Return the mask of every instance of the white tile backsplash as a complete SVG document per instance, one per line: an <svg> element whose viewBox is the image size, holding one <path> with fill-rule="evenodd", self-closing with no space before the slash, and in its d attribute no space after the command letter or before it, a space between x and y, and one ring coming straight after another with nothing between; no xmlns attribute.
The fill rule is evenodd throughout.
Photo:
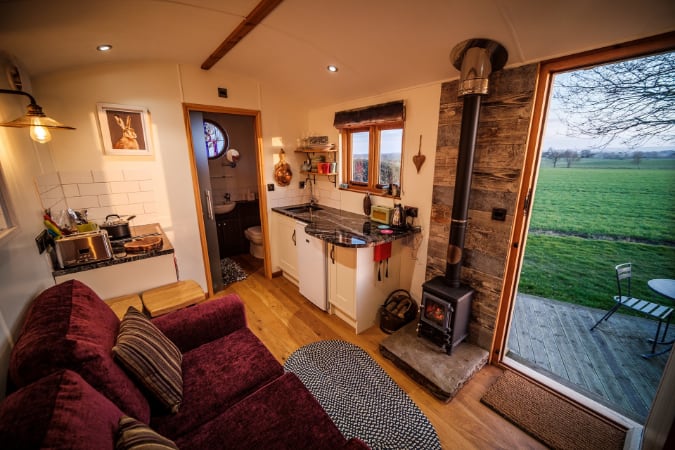
<svg viewBox="0 0 675 450"><path fill-rule="evenodd" d="M80 192L77 184L64 184L60 186L63 188L63 193L66 198L71 197L75 197L80 195Z"/></svg>
<svg viewBox="0 0 675 450"><path fill-rule="evenodd" d="M36 177L36 184L38 187L38 191L41 193L52 188L61 184L61 182L56 172L52 172L54 173L49 173L40 175Z"/></svg>
<svg viewBox="0 0 675 450"><path fill-rule="evenodd" d="M154 191L146 191L144 192L132 192L128 193L129 203L137 203L154 202L155 198L154 197Z"/></svg>
<svg viewBox="0 0 675 450"><path fill-rule="evenodd" d="M66 201L69 208L76 209L86 209L98 207L100 206L98 196L79 196L77 197L66 198Z"/></svg>
<svg viewBox="0 0 675 450"><path fill-rule="evenodd" d="M119 194L115 194L99 195L99 201L101 206L116 206L129 204L129 198L127 193L121 193Z"/></svg>
<svg viewBox="0 0 675 450"><path fill-rule="evenodd" d="M108 215L117 214L123 217L131 215L136 215L132 225L140 225L158 222L158 206L156 201L152 176L145 171L139 170L100 170L96 171L66 171L43 175L36 177L36 182L44 208L51 208L53 217L70 208L80 210L86 209L88 219L92 222L103 223Z"/></svg>
<svg viewBox="0 0 675 450"><path fill-rule="evenodd" d="M110 188L111 188L110 192L115 193L123 193L140 192L140 186L138 181L125 181L121 182L110 182Z"/></svg>
<svg viewBox="0 0 675 450"><path fill-rule="evenodd" d="M79 184L77 185L79 190L80 195L84 196L89 195L104 195L110 193L110 188L109 183L99 182L101 183L93 183Z"/></svg>

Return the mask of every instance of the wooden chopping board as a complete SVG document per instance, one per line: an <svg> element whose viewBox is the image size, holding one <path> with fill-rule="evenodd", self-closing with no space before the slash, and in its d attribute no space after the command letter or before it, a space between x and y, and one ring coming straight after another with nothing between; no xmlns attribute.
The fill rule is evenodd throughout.
<svg viewBox="0 0 675 450"><path fill-rule="evenodd" d="M125 243L124 247L127 253L140 253L155 250L162 247L163 242L162 237L156 236L150 236L141 238Z"/></svg>

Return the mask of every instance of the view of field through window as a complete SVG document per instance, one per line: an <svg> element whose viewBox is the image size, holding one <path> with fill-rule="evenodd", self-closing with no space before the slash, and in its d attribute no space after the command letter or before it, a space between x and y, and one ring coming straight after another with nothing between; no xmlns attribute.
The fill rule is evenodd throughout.
<svg viewBox="0 0 675 450"><path fill-rule="evenodd" d="M393 129L385 129L379 131L380 156L377 184L384 186L395 184L400 185L400 180L402 149L402 138L403 130L399 128ZM368 183L369 179L369 157L370 133L366 131L362 132L355 132L351 134L352 162L352 181L363 183Z"/></svg>

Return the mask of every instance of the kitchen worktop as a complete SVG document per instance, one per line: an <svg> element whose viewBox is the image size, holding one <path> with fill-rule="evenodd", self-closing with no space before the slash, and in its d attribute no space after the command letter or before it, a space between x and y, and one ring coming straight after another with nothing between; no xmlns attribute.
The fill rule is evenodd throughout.
<svg viewBox="0 0 675 450"><path fill-rule="evenodd" d="M173 247L158 223L144 225L130 226L131 237L123 240L111 240L113 255L112 259L56 270L52 272L54 277L107 267L130 262L137 261L163 255L175 253ZM128 253L124 250L123 243L144 236L162 236L162 247L155 250L138 253Z"/></svg>
<svg viewBox="0 0 675 450"><path fill-rule="evenodd" d="M305 233L341 247L359 248L366 247L372 247L404 238L418 232L408 228L391 227L392 234L382 234L379 227L383 224L372 222L368 216L353 213L330 207L319 205L317 210L308 210L300 212L294 211L309 205L307 204L271 208L276 212L306 223Z"/></svg>

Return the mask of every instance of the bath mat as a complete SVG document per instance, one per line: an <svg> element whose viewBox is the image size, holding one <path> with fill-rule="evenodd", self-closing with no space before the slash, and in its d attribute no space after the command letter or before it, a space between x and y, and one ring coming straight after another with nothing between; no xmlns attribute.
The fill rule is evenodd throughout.
<svg viewBox="0 0 675 450"><path fill-rule="evenodd" d="M226 286L235 282L243 280L247 278L247 274L236 261L226 257L221 260L221 271L224 285Z"/></svg>

